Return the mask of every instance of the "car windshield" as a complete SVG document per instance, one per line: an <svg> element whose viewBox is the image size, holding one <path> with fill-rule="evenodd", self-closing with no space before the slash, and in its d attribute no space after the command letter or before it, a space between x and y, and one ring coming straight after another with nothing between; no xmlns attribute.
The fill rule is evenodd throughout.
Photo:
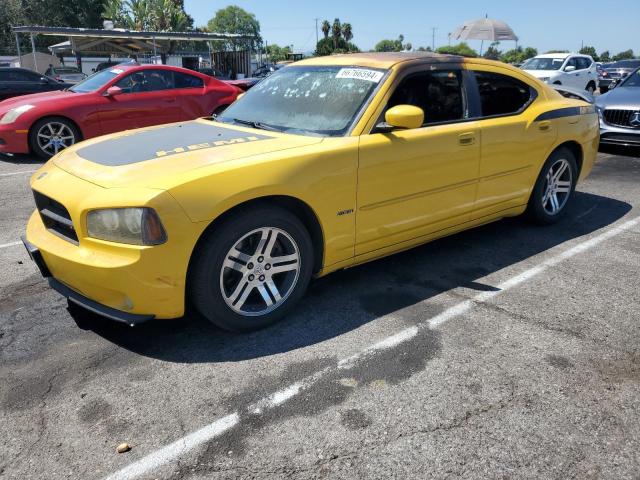
<svg viewBox="0 0 640 480"><path fill-rule="evenodd" d="M559 70L563 64L565 60L564 58L545 58L537 57L529 60L523 64L522 69L527 70Z"/></svg>
<svg viewBox="0 0 640 480"><path fill-rule="evenodd" d="M627 76L627 77L620 86L623 87L640 87L640 69L632 73Z"/></svg>
<svg viewBox="0 0 640 480"><path fill-rule="evenodd" d="M84 80L69 88L70 91L81 93L92 92L97 90L103 86L123 71L120 70L102 70L90 76Z"/></svg>
<svg viewBox="0 0 640 480"><path fill-rule="evenodd" d="M251 89L239 100L226 109L216 120L228 123L248 124L255 127L294 133L303 133L322 136L340 136L346 133L361 108L371 95L384 76L385 71L361 68L345 68L337 66L313 66L311 67L288 67L280 70L259 83Z"/></svg>

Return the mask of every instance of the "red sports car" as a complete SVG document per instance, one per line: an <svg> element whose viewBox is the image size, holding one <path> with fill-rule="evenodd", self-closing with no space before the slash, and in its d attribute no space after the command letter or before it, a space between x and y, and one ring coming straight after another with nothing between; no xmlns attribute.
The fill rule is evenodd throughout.
<svg viewBox="0 0 640 480"><path fill-rule="evenodd" d="M241 90L206 75L182 68L160 65L134 65L121 65L98 72L72 87L65 90L16 97L0 102L0 153L34 153L44 158L48 158L65 148L83 139L120 131L154 125L188 120L219 113L234 101Z"/></svg>

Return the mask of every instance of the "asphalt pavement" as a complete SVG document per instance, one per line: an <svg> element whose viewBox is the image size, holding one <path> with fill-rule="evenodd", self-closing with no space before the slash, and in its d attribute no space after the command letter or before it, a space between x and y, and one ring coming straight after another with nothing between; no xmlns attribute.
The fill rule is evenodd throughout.
<svg viewBox="0 0 640 480"><path fill-rule="evenodd" d="M64 299L48 288L18 241L33 205L27 178L41 163L28 157L0 158L0 479L124 478L161 479L457 478L638 479L640 470L640 305L638 290L640 266L640 155L637 151L617 150L601 153L590 178L580 185L564 221L548 228L531 225L521 218L507 219L318 280L290 319L256 333L239 335L222 332L197 317L153 322L132 329L88 315L70 316ZM126 441L132 450L117 454L116 447Z"/></svg>

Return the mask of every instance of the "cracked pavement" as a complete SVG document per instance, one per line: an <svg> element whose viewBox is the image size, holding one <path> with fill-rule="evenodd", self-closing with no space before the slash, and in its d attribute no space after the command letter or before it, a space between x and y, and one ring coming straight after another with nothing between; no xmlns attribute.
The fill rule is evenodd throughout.
<svg viewBox="0 0 640 480"><path fill-rule="evenodd" d="M406 328L420 324L483 291L494 291L502 282L599 233L640 215L640 154L636 151L615 150L601 153L591 178L580 186L564 222L550 227L536 227L521 219L507 219L315 281L300 307L284 322L253 334L237 335L219 331L197 317L155 322L132 329L85 314L90 330L79 329L64 302L38 275L22 246L0 249L3 272L0 288L0 479L103 478L152 452L236 410L242 410L278 390L326 369L315 383L285 403L259 415L243 413L238 426L140 478L184 479L455 478L637 479L640 466L640 302L637 291L640 258L638 225L486 301L475 301L472 309L435 329L423 329L411 340L368 356L347 368L331 368L336 362ZM26 175L0 176L0 246L18 239L33 206ZM33 170L39 163L28 157L0 158L0 173ZM132 451L117 455L117 444L130 442Z"/></svg>

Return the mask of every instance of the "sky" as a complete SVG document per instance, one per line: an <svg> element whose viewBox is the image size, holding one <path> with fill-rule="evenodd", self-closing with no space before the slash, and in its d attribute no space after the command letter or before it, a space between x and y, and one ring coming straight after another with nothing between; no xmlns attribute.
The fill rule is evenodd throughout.
<svg viewBox="0 0 640 480"><path fill-rule="evenodd" d="M465 21L488 16L507 22L520 38L519 45L536 47L541 53L552 49L580 50L581 44L594 46L598 52L609 50L612 54L630 48L640 54L640 36L637 29L640 24L640 0L611 0L607 2L588 0L443 0L436 2L429 0L366 0L280 0L237 0L233 1L205 0L185 0L185 10L194 18L196 26L205 25L218 9L235 4L256 15L260 23L262 36L269 43L294 46L295 51L314 51L316 39L315 19L332 21L336 17L353 25L354 43L362 50L372 49L378 41L384 38L395 39L401 33L415 48L432 45L432 28L436 28L435 35L435 47L448 44L448 34ZM515 47L514 42L503 42L499 48L505 50ZM471 47L479 49L480 41L471 41Z"/></svg>

